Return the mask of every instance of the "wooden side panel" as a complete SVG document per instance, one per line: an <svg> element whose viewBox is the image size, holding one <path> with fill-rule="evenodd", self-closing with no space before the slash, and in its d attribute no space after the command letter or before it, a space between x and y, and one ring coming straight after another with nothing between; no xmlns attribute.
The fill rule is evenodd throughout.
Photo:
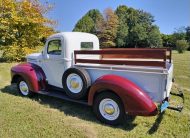
<svg viewBox="0 0 190 138"><path fill-rule="evenodd" d="M78 63L84 63L99 64L107 64L122 65L127 65L142 66L150 66L161 67L165 67L165 62L163 61L136 61L120 60L103 60L87 59L76 59L75 62Z"/></svg>
<svg viewBox="0 0 190 138"><path fill-rule="evenodd" d="M170 59L169 60L171 64L172 53L172 49L170 48L155 48L157 49L153 48L138 48L138 50L143 51L141 50L146 50L148 52L152 52L151 50L153 50L153 53L151 54L155 54L155 53L156 50L156 55L158 55L158 59L160 56L160 52L159 54L158 50L166 50L166 59ZM103 53L102 58L145 58L145 57L141 52L140 54L138 53L135 55L127 54L123 55L119 54L121 55L117 54L111 54L113 55L104 54ZM114 48L104 48L104 50L126 50L126 48L116 48L118 49ZM146 53L146 58L148 59L152 59L157 57L154 55L154 57L153 55L152 57L150 53ZM127 50L134 50L134 48L127 48Z"/></svg>
<svg viewBox="0 0 190 138"><path fill-rule="evenodd" d="M101 64L105 64L122 65L126 65L145 66L151 66L166 67L166 61L168 58L171 63L171 50L162 48L157 49L147 48L130 48L128 49L112 49L94 50L80 50L74 51L75 63L84 63ZM77 58L77 55L100 55L102 58L98 60L99 59L83 59ZM113 58L115 58L118 60L113 60ZM133 60L128 60L130 59L135 59ZM144 60L141 59L146 59ZM121 59L122 57L122 61Z"/></svg>

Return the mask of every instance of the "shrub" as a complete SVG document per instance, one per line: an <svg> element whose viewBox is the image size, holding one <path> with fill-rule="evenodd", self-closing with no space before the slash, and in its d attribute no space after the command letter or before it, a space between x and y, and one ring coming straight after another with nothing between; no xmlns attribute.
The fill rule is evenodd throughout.
<svg viewBox="0 0 190 138"><path fill-rule="evenodd" d="M13 46L7 46L6 49L3 50L3 53L1 59L2 57L2 60L7 62L18 61L18 62L25 61L25 56L32 53L40 51L38 50L40 49L36 47L34 48L22 47L15 45L11 45Z"/></svg>
<svg viewBox="0 0 190 138"><path fill-rule="evenodd" d="M177 40L176 43L176 48L178 52L179 53L181 53L185 52L185 49L186 51L189 46L188 42L185 40Z"/></svg>

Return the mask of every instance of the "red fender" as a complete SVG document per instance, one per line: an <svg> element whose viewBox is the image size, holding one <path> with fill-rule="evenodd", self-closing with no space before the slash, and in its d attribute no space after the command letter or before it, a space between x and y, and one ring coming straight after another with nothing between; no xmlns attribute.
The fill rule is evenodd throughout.
<svg viewBox="0 0 190 138"><path fill-rule="evenodd" d="M147 116L156 115L157 113L157 108L153 101L150 98L144 91L135 84L129 80L119 76L113 75L106 75L97 79L90 89L88 99L88 103L89 105L93 105L93 103L94 97L97 92L101 92L107 90L109 90L113 92L118 95L121 99L123 103L126 113L130 115L138 115Z"/></svg>
<svg viewBox="0 0 190 138"><path fill-rule="evenodd" d="M12 79L11 83L16 83L17 80L19 76L23 77L25 79L29 86L29 89L34 92L37 92L43 89L45 89L46 83L46 77L42 69L37 65L30 63L23 63L19 64L11 68L11 73Z"/></svg>

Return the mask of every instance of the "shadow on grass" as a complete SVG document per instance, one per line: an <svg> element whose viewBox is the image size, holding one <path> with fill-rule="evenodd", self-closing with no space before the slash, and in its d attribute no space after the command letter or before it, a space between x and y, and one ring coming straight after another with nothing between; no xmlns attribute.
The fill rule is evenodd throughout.
<svg viewBox="0 0 190 138"><path fill-rule="evenodd" d="M152 127L148 130L148 134L154 134L158 129L161 122L163 118L163 116L165 112L163 112L158 115L156 120L155 121L155 122Z"/></svg>
<svg viewBox="0 0 190 138"><path fill-rule="evenodd" d="M4 63L5 61L5 59L1 58L1 55L0 58L0 63Z"/></svg>
<svg viewBox="0 0 190 138"><path fill-rule="evenodd" d="M64 112L64 114L82 119L83 120L92 121L90 122L101 123L95 118L95 114L93 114L92 109L91 107L75 103L65 101L60 99L47 96L38 94L35 95L35 96L31 98L33 100L38 102L43 105L48 106L48 107L57 109L63 112ZM110 126L108 127L116 128L120 128L127 131L133 130L133 129L138 125L133 123L134 119L135 121L135 117L126 117L126 121L123 125L115 126ZM9 94L16 96L21 96L17 93L16 88L16 86L12 85L14 86L5 86L5 87L1 89L0 88L1 92ZM106 126L108 126L105 124L101 124Z"/></svg>

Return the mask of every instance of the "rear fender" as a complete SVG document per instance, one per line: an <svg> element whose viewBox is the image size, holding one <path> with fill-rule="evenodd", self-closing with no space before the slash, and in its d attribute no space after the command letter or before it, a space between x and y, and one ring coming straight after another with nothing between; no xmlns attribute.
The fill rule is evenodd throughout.
<svg viewBox="0 0 190 138"><path fill-rule="evenodd" d="M93 105L94 98L96 94L106 90L109 90L113 92L120 97L120 98L123 103L126 113L132 115L140 115L144 116L155 115L157 114L157 108L153 101L150 98L144 91L135 84L129 80L119 76L115 75L105 75L96 80L94 84L92 86L89 91L88 102L89 105Z"/></svg>
<svg viewBox="0 0 190 138"><path fill-rule="evenodd" d="M23 63L19 64L11 68L11 73L12 79L11 83L16 83L18 78L19 77L20 77L24 78L29 86L29 89L34 92L38 92L38 91L46 89L46 78L45 74L42 69L38 65L30 63Z"/></svg>

